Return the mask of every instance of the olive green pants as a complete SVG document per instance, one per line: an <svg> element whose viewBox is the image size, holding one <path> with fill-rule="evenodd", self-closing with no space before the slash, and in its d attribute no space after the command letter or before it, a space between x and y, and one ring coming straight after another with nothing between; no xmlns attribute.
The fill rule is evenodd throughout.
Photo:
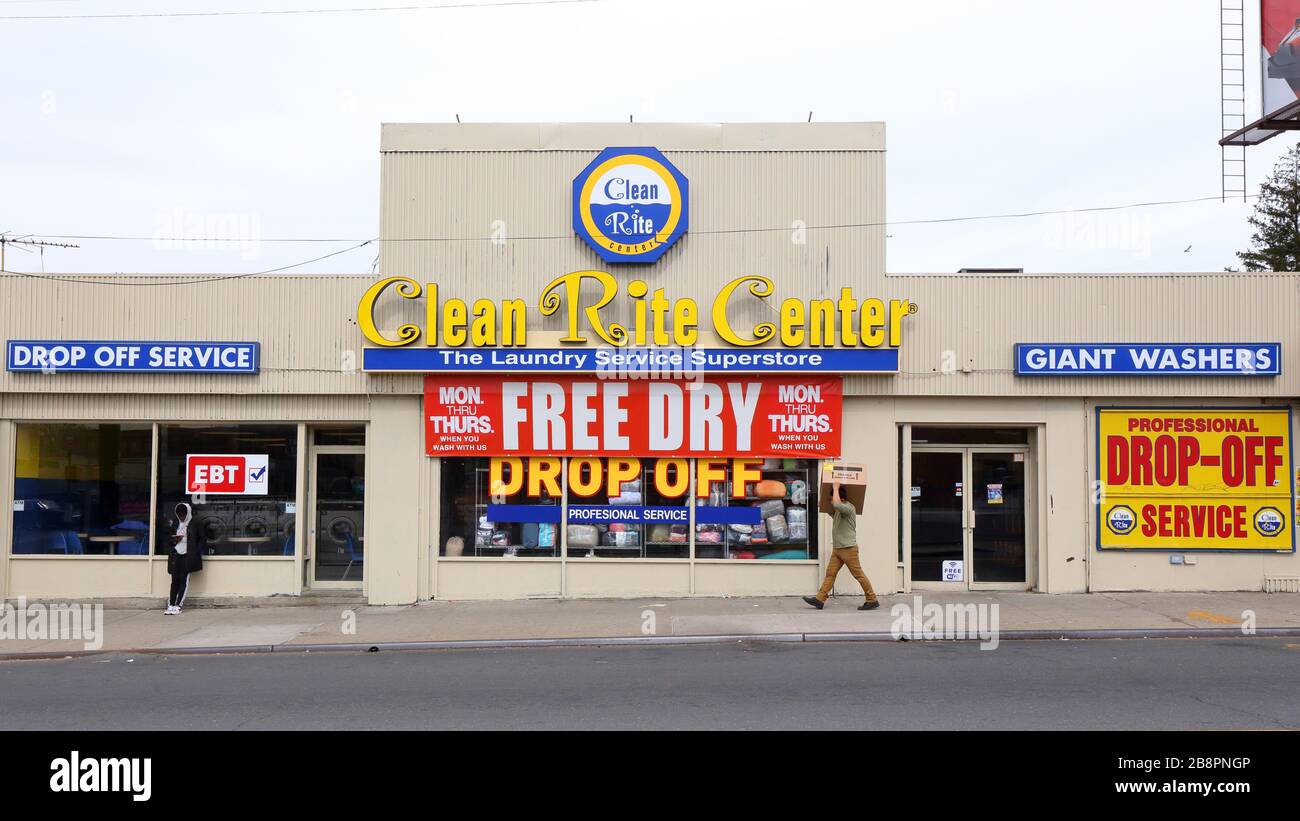
<svg viewBox="0 0 1300 821"><path fill-rule="evenodd" d="M867 602L877 601L877 597L869 580L862 568L859 560L858 547L854 546L834 549L828 564L825 579L816 597L820 601L825 602L833 589L836 577L842 566L847 566L853 577L858 581L862 588Z"/></svg>

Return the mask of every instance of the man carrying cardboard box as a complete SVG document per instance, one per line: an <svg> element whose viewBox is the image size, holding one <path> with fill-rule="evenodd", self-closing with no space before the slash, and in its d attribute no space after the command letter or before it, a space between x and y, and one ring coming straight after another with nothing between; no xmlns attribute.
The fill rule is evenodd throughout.
<svg viewBox="0 0 1300 821"><path fill-rule="evenodd" d="M841 498L840 483L837 477L832 483L832 535L833 553L828 563L827 572L820 590L815 596L804 596L803 601L817 609L822 609L833 588L838 573L842 566L847 566L864 591L865 600L858 610L871 610L879 608L880 604L869 580L862 568L859 560L856 533L857 511L854 506Z"/></svg>

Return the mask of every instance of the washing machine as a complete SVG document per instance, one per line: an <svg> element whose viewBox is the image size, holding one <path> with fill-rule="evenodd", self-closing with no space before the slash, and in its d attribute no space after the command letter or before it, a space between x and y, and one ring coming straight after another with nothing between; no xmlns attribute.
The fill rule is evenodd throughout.
<svg viewBox="0 0 1300 821"><path fill-rule="evenodd" d="M317 579L359 580L364 549L363 516L364 507L361 501L323 500L318 502L316 543Z"/></svg>
<svg viewBox="0 0 1300 821"><path fill-rule="evenodd" d="M278 524L280 516L280 503L263 499L249 499L241 498L234 501L234 525L238 536L253 538L267 538L267 542L258 542L244 543L244 550L251 555L266 555L281 553L284 543L278 534Z"/></svg>
<svg viewBox="0 0 1300 821"><path fill-rule="evenodd" d="M209 555L220 555L235 552L236 545L226 542L227 537L239 534L236 525L236 510L232 503L210 497L207 503L200 505L192 505L193 526L204 534ZM174 522L169 519L169 523L174 527Z"/></svg>

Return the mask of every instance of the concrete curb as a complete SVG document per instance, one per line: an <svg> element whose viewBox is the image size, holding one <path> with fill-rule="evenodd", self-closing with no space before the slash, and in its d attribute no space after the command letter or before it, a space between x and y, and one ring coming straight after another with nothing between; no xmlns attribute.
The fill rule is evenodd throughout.
<svg viewBox="0 0 1300 821"><path fill-rule="evenodd" d="M644 636L373 642L235 645L227 646L49 651L0 653L0 660L48 660L116 654L155 655L217 655L287 653L362 652L425 650L515 649L554 647L656 646L704 645L740 642L767 643L895 642L984 641L980 637L899 639L889 632L859 632L683 635L679 636ZM998 641L1211 638L1265 638L1300 637L1300 627L1258 627L1251 636L1244 636L1238 627L1206 628L1183 628L1041 629L1000 631Z"/></svg>

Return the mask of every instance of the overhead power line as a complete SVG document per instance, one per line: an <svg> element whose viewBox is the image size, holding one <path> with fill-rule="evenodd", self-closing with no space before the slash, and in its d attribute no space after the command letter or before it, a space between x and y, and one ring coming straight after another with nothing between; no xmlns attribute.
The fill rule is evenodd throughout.
<svg viewBox="0 0 1300 821"><path fill-rule="evenodd" d="M48 275L6 270L0 270L0 274L10 274L45 281L111 286L142 287L160 287L199 284L234 280L281 272L300 267L347 253L371 244L372 240L368 240L343 249L303 261L267 270L220 276L154 281L149 282L112 280L105 278L113 275L106 274L101 277L91 278ZM139 275L142 278L149 275Z"/></svg>
<svg viewBox="0 0 1300 821"><path fill-rule="evenodd" d="M283 9L179 12L159 12L35 15L0 15L1 21L46 21L169 18L201 18L247 16L273 16L418 11L483 8L562 5L603 2L603 0L501 0L497 2L430 4L339 8Z"/></svg>
<svg viewBox="0 0 1300 821"><path fill-rule="evenodd" d="M1185 199L1141 202L1116 205L951 217L913 219L889 221L814 225L800 226L807 230L834 230L890 227L1038 217L1079 213L1091 213L1216 201L1221 201L1220 195ZM277 238L232 237L228 238L69 234L61 235L41 232L40 236L56 239L91 241L111 241L233 243L273 242L278 243L317 243L360 242L359 238L328 237ZM491 236L432 237L409 237L373 238L364 241L379 243L437 242L478 242L492 240ZM690 230L690 236L780 232L792 231L792 226L767 227ZM509 236L507 241L570 240L574 235L570 232L556 235Z"/></svg>
<svg viewBox="0 0 1300 821"><path fill-rule="evenodd" d="M233 280L286 271L327 259L376 243L391 242L477 242L491 239L487 237L420 237L414 238L373 238L360 241L342 238L275 238L252 240L258 242L320 243L345 242L355 243L346 248L296 263L267 270L194 279L141 282L37 274L0 269L0 272L42 280L85 284L140 287L186 285ZM954 223L983 220L1012 219L1078 213L1104 212L1138 208L1196 203L1221 200L1218 195L1205 197L1132 203L1118 205L981 215L891 221L804 226L805 230L828 229L876 228L897 226ZM40 234L51 239L102 240L108 241L231 242L236 240L230 239L96 235L64 235ZM783 231L792 230L789 226L768 228L745 228L692 231L692 235L719 235ZM559 235L512 237L513 240L567 240L573 238L571 233ZM249 242L249 238L241 238L239 242Z"/></svg>

